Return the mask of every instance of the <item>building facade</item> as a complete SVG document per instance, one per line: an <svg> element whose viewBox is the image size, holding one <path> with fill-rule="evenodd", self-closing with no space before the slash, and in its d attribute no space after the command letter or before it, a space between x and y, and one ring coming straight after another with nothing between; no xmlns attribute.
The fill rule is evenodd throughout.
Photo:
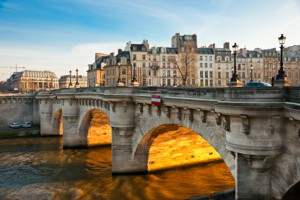
<svg viewBox="0 0 300 200"><path fill-rule="evenodd" d="M215 78L214 70L215 66L215 58L214 49L212 48L207 48L203 47L198 49L198 59L199 61L197 65L198 65L198 70L197 75L199 79L198 80L200 88L202 86L207 87L211 87L215 86L214 80Z"/></svg>
<svg viewBox="0 0 300 200"><path fill-rule="evenodd" d="M64 75L60 77L59 82L59 88L74 88L87 87L87 76L78 75L78 77L75 75L72 76L68 75Z"/></svg>
<svg viewBox="0 0 300 200"><path fill-rule="evenodd" d="M7 79L7 88L9 91L22 92L30 92L42 90L48 90L57 89L59 88L58 79L55 73L54 73L50 71L43 71L23 70L25 71L17 72L13 73L9 79Z"/></svg>
<svg viewBox="0 0 300 200"><path fill-rule="evenodd" d="M233 53L229 42L225 42L221 48L216 48L215 43L205 47L197 48L197 35L181 35L177 32L171 39L171 47L151 47L146 39L140 44L127 43L124 51L119 49L117 55L96 54L95 59L95 63L89 65L88 74L88 86L116 86L120 75L120 79L126 86L130 86L134 77L140 86L168 86L211 87L227 87L232 77L234 61ZM236 60L236 69L238 79L244 84L252 80L253 81L272 83L272 78L277 76L280 66L280 54L275 48L269 49L263 49L257 48L253 50L249 50L245 48L238 49ZM284 49L284 56L283 62L286 75L291 82L293 86L300 86L300 45L295 45ZM124 59L120 59L123 55Z"/></svg>

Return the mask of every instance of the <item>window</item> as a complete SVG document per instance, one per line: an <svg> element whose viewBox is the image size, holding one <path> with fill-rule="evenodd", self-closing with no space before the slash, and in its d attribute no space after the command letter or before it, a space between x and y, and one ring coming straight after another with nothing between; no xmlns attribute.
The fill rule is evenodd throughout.
<svg viewBox="0 0 300 200"><path fill-rule="evenodd" d="M148 85L152 86L150 85L153 85L151 83L151 79L148 80Z"/></svg>
<svg viewBox="0 0 300 200"><path fill-rule="evenodd" d="M208 66L207 62L206 64L205 62L205 68L209 67Z"/></svg>
<svg viewBox="0 0 300 200"><path fill-rule="evenodd" d="M143 60L146 60L146 55L143 54L142 57Z"/></svg>
<svg viewBox="0 0 300 200"><path fill-rule="evenodd" d="M203 78L203 71L200 71L200 78Z"/></svg>
<svg viewBox="0 0 300 200"><path fill-rule="evenodd" d="M203 63L200 63L200 68L203 68Z"/></svg>
<svg viewBox="0 0 300 200"><path fill-rule="evenodd" d="M226 72L226 78L229 78L229 72Z"/></svg>
<svg viewBox="0 0 300 200"><path fill-rule="evenodd" d="M136 54L133 54L133 60L136 60Z"/></svg>
<svg viewBox="0 0 300 200"><path fill-rule="evenodd" d="M205 71L205 78L208 78L208 71Z"/></svg>
<svg viewBox="0 0 300 200"><path fill-rule="evenodd" d="M210 71L210 78L213 78L213 73L214 72Z"/></svg>
<svg viewBox="0 0 300 200"><path fill-rule="evenodd" d="M162 56L162 61L165 61L165 56Z"/></svg>
<svg viewBox="0 0 300 200"><path fill-rule="evenodd" d="M221 78L221 72L218 72L218 78Z"/></svg>
<svg viewBox="0 0 300 200"><path fill-rule="evenodd" d="M212 56L209 56L209 60L212 61Z"/></svg>
<svg viewBox="0 0 300 200"><path fill-rule="evenodd" d="M210 86L213 86L213 80L210 80Z"/></svg>
<svg viewBox="0 0 300 200"><path fill-rule="evenodd" d="M147 67L146 66L146 63L143 63L143 68Z"/></svg>
<svg viewBox="0 0 300 200"><path fill-rule="evenodd" d="M241 64L238 64L238 70L241 70Z"/></svg>
<svg viewBox="0 0 300 200"><path fill-rule="evenodd" d="M192 79L192 85L195 85L195 79Z"/></svg>
<svg viewBox="0 0 300 200"><path fill-rule="evenodd" d="M122 69L122 75L125 75L126 73L126 69Z"/></svg>
<svg viewBox="0 0 300 200"><path fill-rule="evenodd" d="M205 86L208 86L208 80L206 78L205 82Z"/></svg>
<svg viewBox="0 0 300 200"><path fill-rule="evenodd" d="M200 56L200 60L202 61L203 60L203 56Z"/></svg>
<svg viewBox="0 0 300 200"><path fill-rule="evenodd" d="M212 63L208 64L210 65L210 68L212 68Z"/></svg>

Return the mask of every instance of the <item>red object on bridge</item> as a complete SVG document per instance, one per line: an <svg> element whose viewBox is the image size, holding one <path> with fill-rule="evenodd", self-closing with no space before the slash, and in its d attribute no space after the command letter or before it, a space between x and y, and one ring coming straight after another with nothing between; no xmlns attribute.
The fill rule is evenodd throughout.
<svg viewBox="0 0 300 200"><path fill-rule="evenodd" d="M156 105L161 105L161 100L160 95L152 95L151 100L151 104Z"/></svg>

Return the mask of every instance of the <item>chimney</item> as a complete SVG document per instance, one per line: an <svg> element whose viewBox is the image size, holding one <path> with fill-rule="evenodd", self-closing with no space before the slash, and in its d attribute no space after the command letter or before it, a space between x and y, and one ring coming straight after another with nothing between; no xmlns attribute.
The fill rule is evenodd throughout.
<svg viewBox="0 0 300 200"><path fill-rule="evenodd" d="M229 42L225 42L223 46L223 48L230 49L230 43Z"/></svg>
<svg viewBox="0 0 300 200"><path fill-rule="evenodd" d="M118 55L121 55L122 53L122 49L118 49Z"/></svg>

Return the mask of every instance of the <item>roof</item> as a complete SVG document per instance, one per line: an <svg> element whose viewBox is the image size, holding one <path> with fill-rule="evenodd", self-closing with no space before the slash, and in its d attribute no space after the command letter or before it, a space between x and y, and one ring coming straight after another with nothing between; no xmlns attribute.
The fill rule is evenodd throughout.
<svg viewBox="0 0 300 200"><path fill-rule="evenodd" d="M211 48L198 48L198 54L214 54L214 50Z"/></svg>
<svg viewBox="0 0 300 200"><path fill-rule="evenodd" d="M147 51L147 47L143 44L131 44L130 49L132 51Z"/></svg>

